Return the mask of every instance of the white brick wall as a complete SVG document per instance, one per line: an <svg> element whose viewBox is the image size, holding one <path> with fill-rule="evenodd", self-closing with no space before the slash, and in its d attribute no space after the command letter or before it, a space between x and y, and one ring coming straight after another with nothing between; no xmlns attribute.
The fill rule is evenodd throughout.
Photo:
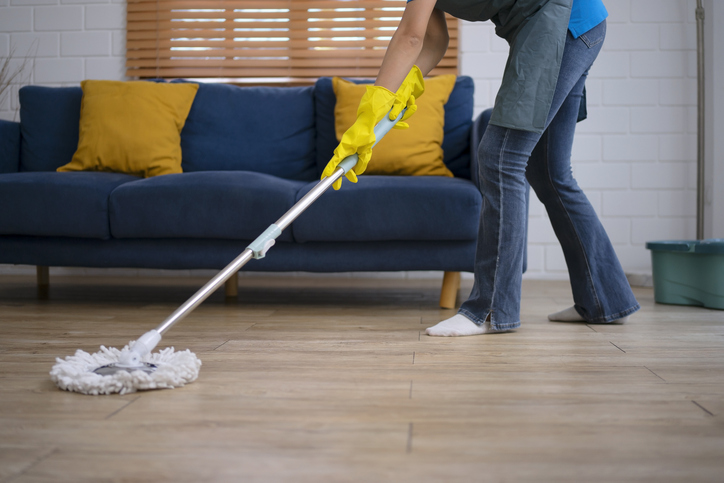
<svg viewBox="0 0 724 483"><path fill-rule="evenodd" d="M589 119L580 124L573 150L574 173L608 231L626 272L650 272L650 255L643 245L647 240L695 237L696 73L694 0L604 0L609 11L608 37L587 82ZM24 82L45 85L76 85L82 79L124 79L125 0L0 0L0 56L6 56L12 47L20 57L34 49L35 55ZM464 23L461 32L461 73L475 78L475 114L493 104L507 56L508 44L496 37L491 23ZM530 213L529 270L527 277L544 278L565 278L565 262L543 208L533 195ZM16 119L17 91L15 87L9 100L0 106L0 118Z"/></svg>
<svg viewBox="0 0 724 483"><path fill-rule="evenodd" d="M23 84L32 84L53 86L76 85L82 80L90 78L124 80L125 48L125 0L0 0L0 56L6 57L11 50L15 57L32 57L27 66ZM17 86L7 101L0 105L0 119L18 120Z"/></svg>

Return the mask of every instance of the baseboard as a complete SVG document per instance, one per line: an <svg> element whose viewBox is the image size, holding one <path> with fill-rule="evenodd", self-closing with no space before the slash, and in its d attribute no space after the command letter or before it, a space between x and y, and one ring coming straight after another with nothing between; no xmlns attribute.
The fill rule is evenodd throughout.
<svg viewBox="0 0 724 483"><path fill-rule="evenodd" d="M626 275L630 285L633 287L653 287L653 277L652 273L648 272L627 272Z"/></svg>

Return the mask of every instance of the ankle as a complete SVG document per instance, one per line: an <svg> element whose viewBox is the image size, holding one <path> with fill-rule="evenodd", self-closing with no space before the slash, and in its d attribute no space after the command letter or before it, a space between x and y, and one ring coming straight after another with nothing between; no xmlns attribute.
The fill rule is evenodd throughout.
<svg viewBox="0 0 724 483"><path fill-rule="evenodd" d="M500 331L492 328L489 315L484 323L479 325L469 319L461 314L458 314L448 319L444 320L432 327L427 328L425 333L430 336L452 337L478 335L493 333L507 332L507 330Z"/></svg>

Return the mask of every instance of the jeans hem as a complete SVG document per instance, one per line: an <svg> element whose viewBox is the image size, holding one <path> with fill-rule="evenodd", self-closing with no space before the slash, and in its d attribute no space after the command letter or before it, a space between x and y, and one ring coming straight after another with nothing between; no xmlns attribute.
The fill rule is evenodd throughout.
<svg viewBox="0 0 724 483"><path fill-rule="evenodd" d="M593 323L606 324L622 318L627 316L637 311L641 308L638 303L633 306L629 308L619 312L610 315L588 319L587 322ZM574 307L581 317L585 318L574 304Z"/></svg>
<svg viewBox="0 0 724 483"><path fill-rule="evenodd" d="M519 321L512 323L507 323L503 324L499 323L493 323L491 317L491 328L497 331L502 331L513 330L519 328L521 324ZM462 315L470 320L478 326L483 326L485 322L485 318L481 319L468 311L464 309L459 309L458 314Z"/></svg>

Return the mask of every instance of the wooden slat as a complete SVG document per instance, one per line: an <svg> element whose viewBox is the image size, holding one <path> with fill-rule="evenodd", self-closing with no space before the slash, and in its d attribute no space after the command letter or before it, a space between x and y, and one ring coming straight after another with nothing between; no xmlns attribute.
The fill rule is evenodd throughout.
<svg viewBox="0 0 724 483"><path fill-rule="evenodd" d="M287 45L290 49L341 48L339 49L364 47L370 49L375 47L386 48L389 42L385 40L343 41L337 41L323 40L319 41L303 40L294 40L287 42L272 41L266 42L256 42L245 44L241 44L232 40L222 40L218 41L212 40L165 40L155 41L147 39L143 40L127 41L127 51L129 55L136 51L154 51L157 47L162 50L167 50L173 47L216 48L239 48L249 46L256 48L281 48ZM450 39L449 50L457 48L458 44L457 39Z"/></svg>
<svg viewBox="0 0 724 483"><path fill-rule="evenodd" d="M317 9L342 8L389 8L400 7L404 8L407 0L357 0L347 3L337 0L320 0L312 1L290 0L161 0L127 0L128 11L159 10L164 11L175 9L269 9L292 9L296 10Z"/></svg>
<svg viewBox="0 0 724 483"><path fill-rule="evenodd" d="M127 30L127 36L129 40L144 39L158 39L199 38L259 38L264 39L268 38L295 39L322 38L347 38L352 37L357 38L361 37L368 38L391 36L393 32L373 29L367 29L356 31L305 31L240 31L229 29L224 30L194 29L180 29L178 30L162 30L158 31L146 30L139 31Z"/></svg>
<svg viewBox="0 0 724 483"><path fill-rule="evenodd" d="M127 67L152 68L156 66L169 68L177 66L181 68L233 68L274 67L301 68L326 67L331 69L344 68L354 68L358 66L364 68L374 68L379 69L380 63L379 59L341 58L335 59L170 59L148 60L130 60L126 62ZM438 64L442 67L452 67L456 64L455 59L444 59Z"/></svg>
<svg viewBox="0 0 724 483"><path fill-rule="evenodd" d="M328 19L361 18L371 19L384 17L389 18L401 18L402 11L390 11L377 9L360 11L349 11L327 10L310 12L306 10L300 11L243 11L226 9L224 10L197 12L186 10L160 11L161 12L152 11L128 12L127 19L134 22L179 20L188 19L255 19L264 20L287 19L309 22L309 19L317 19L321 18Z"/></svg>
<svg viewBox="0 0 724 483"><path fill-rule="evenodd" d="M324 50L294 49L248 49L240 48L235 49L187 50L165 50L157 52L150 50L138 50L133 52L132 56L128 55L129 60L150 59L225 57L244 57L248 58L264 56L269 57L276 56L288 56L296 58L316 58L320 59L331 58L355 58L364 59L368 58L381 59L385 55L385 51L381 49L346 49ZM449 49L445 58L457 58L457 49Z"/></svg>
<svg viewBox="0 0 724 483"><path fill-rule="evenodd" d="M157 31L166 36L173 36L174 32L187 30L222 29L233 31L241 29L257 29L261 31L278 30L294 30L302 31L305 35L309 35L308 29L353 29L358 27L359 22L346 21L342 22L328 21L308 22L304 21L274 22L240 22L232 20L223 21L172 21L143 21L129 23L127 31ZM399 24L399 20L366 20L364 24L367 30L391 27L395 27Z"/></svg>
<svg viewBox="0 0 724 483"><path fill-rule="evenodd" d="M274 77L300 77L315 78L333 75L345 77L376 78L379 68L374 68L335 68L331 73L329 69L288 69L238 68L197 69L191 68L164 68L150 69L133 74L134 70L129 70L129 75L136 75L143 78L157 77L166 78L198 78L221 77L255 78ZM457 74L457 68L439 68L433 71L430 75Z"/></svg>

